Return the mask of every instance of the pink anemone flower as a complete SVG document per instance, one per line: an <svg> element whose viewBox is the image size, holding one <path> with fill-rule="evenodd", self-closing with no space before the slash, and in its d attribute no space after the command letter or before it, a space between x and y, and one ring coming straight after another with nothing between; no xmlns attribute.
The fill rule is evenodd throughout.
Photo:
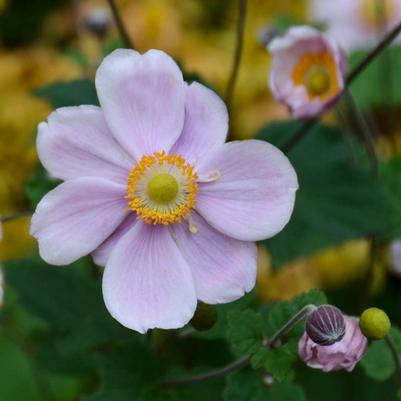
<svg viewBox="0 0 401 401"><path fill-rule="evenodd" d="M345 87L345 77L347 70L347 62L345 53L339 45L329 37L313 28L307 26L291 27L284 36L273 39L268 48L272 56L272 64L269 79L270 88L275 99L284 104L288 107L294 118L313 118L319 116L330 108L337 102Z"/></svg>
<svg viewBox="0 0 401 401"><path fill-rule="evenodd" d="M225 105L213 91L198 83L187 84L174 60L161 51L151 50L142 55L132 50L116 50L104 59L96 74L96 87L101 107L87 106L61 108L50 114L47 123L41 123L38 128L37 147L41 162L52 175L65 181L41 200L32 218L31 233L38 240L41 257L50 264L66 265L87 254L92 254L94 261L105 268L103 279L103 293L106 306L113 317L127 327L143 333L152 328L172 329L181 327L193 317L198 299L209 304L232 302L254 287L256 272L256 248L254 242L277 234L290 219L298 186L296 173L285 155L271 144L256 140L225 142L228 126L228 115Z"/></svg>
<svg viewBox="0 0 401 401"><path fill-rule="evenodd" d="M312 18L327 25L327 33L334 38L348 51L352 51L362 49L367 49L376 44L381 37L390 29L394 28L397 23L401 20L401 0L310 0L310 11ZM400 43L401 35L394 41Z"/></svg>

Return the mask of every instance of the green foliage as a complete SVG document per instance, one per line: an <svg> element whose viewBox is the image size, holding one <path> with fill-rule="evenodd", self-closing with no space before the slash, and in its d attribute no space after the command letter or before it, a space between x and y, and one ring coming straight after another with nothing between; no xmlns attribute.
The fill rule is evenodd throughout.
<svg viewBox="0 0 401 401"><path fill-rule="evenodd" d="M363 358L360 363L364 369L366 374L373 379L380 381L388 380L395 372L395 364L390 350L384 339L383 340L375 341L370 344ZM391 328L391 336L397 349L399 354L401 355L401 330L395 327Z"/></svg>
<svg viewBox="0 0 401 401"><path fill-rule="evenodd" d="M227 336L234 350L238 354L243 354L254 353L261 345L263 339L262 332L262 319L259 313L252 310L246 310L242 311L233 311L228 314Z"/></svg>
<svg viewBox="0 0 401 401"><path fill-rule="evenodd" d="M372 176L370 171L361 162L354 166L347 158L347 152L339 129L318 124L288 155L298 175L300 188L297 194L294 212L290 222L281 233L264 243L271 252L274 267L284 263L345 241L366 236L372 233L382 234L392 226L399 212L393 198L382 184ZM280 147L292 136L299 126L296 122L270 124L257 133L257 138L266 140ZM361 148L354 143L355 155L361 155Z"/></svg>
<svg viewBox="0 0 401 401"><path fill-rule="evenodd" d="M63 82L56 82L46 86L39 88L34 91L34 94L46 100L55 108L71 106L88 105L99 105L95 85L93 81L88 79L80 79L75 81Z"/></svg>
<svg viewBox="0 0 401 401"><path fill-rule="evenodd" d="M367 67L365 71L360 74L351 87L351 91L359 107L366 109L377 107L393 106L401 104L401 82L398 78L401 67L401 47L395 46L386 49L384 53L378 57ZM349 60L350 68L352 68L360 63L367 53L360 51L352 54Z"/></svg>
<svg viewBox="0 0 401 401"><path fill-rule="evenodd" d="M224 393L224 401L304 401L306 398L302 388L296 385L288 383L269 385L264 383L263 378L248 369L244 369L244 370L230 374L226 380L226 387Z"/></svg>

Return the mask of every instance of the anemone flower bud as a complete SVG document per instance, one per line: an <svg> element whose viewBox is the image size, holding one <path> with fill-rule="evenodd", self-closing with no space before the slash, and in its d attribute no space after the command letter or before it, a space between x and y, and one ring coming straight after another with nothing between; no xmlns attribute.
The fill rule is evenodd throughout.
<svg viewBox="0 0 401 401"><path fill-rule="evenodd" d="M103 38L109 31L112 23L112 19L108 10L103 8L95 8L88 14L85 20L85 25L88 30L100 38Z"/></svg>
<svg viewBox="0 0 401 401"><path fill-rule="evenodd" d="M308 316L305 327L306 332L310 339L317 344L323 346L329 346L339 341L344 337L345 331L345 321L342 312L336 307L329 305L325 305L319 307Z"/></svg>
<svg viewBox="0 0 401 401"><path fill-rule="evenodd" d="M322 370L326 372L344 369L345 370L351 372L362 357L367 345L367 340L360 330L357 319L349 316L344 316L345 326L345 333L342 339L331 345L320 345L313 341L305 331L298 344L298 352L300 357L309 367Z"/></svg>
<svg viewBox="0 0 401 401"><path fill-rule="evenodd" d="M387 314L382 310L378 308L367 308L362 314L359 322L362 333L369 339L373 340L377 340L382 339L388 335L390 331L391 327L391 323L389 318Z"/></svg>
<svg viewBox="0 0 401 401"><path fill-rule="evenodd" d="M315 118L333 106L339 98L345 87L345 77L347 70L346 56L343 50L333 39L311 27L304 26L290 28L283 37L278 37L272 40L268 48L272 56L272 65L269 80L269 85L275 99L288 107L294 118Z"/></svg>

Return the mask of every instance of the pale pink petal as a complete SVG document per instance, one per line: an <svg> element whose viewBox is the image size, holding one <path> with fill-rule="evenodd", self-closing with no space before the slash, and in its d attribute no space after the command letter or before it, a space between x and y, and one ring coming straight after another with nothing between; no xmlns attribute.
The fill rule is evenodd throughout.
<svg viewBox="0 0 401 401"><path fill-rule="evenodd" d="M230 302L239 298L254 288L257 269L257 251L254 243L235 240L222 234L214 229L200 216L196 213L192 213L190 223L197 228L196 234L190 231L187 223L177 224L171 226L173 237L191 269L194 278L197 298L206 303L213 304Z"/></svg>
<svg viewBox="0 0 401 401"><path fill-rule="evenodd" d="M254 241L268 238L278 233L286 225L290 218L294 207L295 195L298 185L296 173L286 156L278 149L267 142L255 140L229 142L224 145L201 166L204 172L218 170L221 176L217 181L206 183L199 183L198 204L196 208L212 226L228 236L245 241Z"/></svg>
<svg viewBox="0 0 401 401"><path fill-rule="evenodd" d="M40 255L46 262L56 265L66 265L91 252L99 246L119 225L125 217L127 205L124 195L124 186L104 179L92 177L90 178L79 178L71 181L67 181L48 193L40 202L32 218L30 233L38 240Z"/></svg>
<svg viewBox="0 0 401 401"><path fill-rule="evenodd" d="M121 147L113 137L104 119L103 113L99 107L93 106L81 106L79 107L67 107L58 109L49 116L48 123L41 123L38 128L37 149L42 164L53 176L64 180L87 176L103 177L113 181L126 182L129 171L135 161Z"/></svg>
<svg viewBox="0 0 401 401"><path fill-rule="evenodd" d="M179 136L182 130L184 122L185 83L180 70L172 58L163 52L156 50L151 50L142 55L132 50L120 49L115 51L105 58L99 68L96 75L96 86L100 103L104 112L107 122L116 138L126 150L138 160L144 155L163 150L168 152Z"/></svg>
<svg viewBox="0 0 401 401"><path fill-rule="evenodd" d="M92 253L92 257L95 263L100 266L106 266L109 257L115 246L122 236L132 228L135 223L136 225L137 218L136 214L130 211L124 220L110 236L96 249Z"/></svg>
<svg viewBox="0 0 401 401"><path fill-rule="evenodd" d="M139 220L120 240L115 247L107 263L103 279L103 292L105 303L112 316L122 324L127 327L143 333L152 328L172 329L181 327L187 323L193 315L197 304L196 295L192 276L188 265L180 252L169 231L168 227L160 225L154 226Z"/></svg>
<svg viewBox="0 0 401 401"><path fill-rule="evenodd" d="M187 87L185 103L185 119L183 131L170 153L177 153L183 156L189 163L197 165L209 154L224 143L227 135L228 127L228 114L226 106L216 93L201 84L195 82Z"/></svg>

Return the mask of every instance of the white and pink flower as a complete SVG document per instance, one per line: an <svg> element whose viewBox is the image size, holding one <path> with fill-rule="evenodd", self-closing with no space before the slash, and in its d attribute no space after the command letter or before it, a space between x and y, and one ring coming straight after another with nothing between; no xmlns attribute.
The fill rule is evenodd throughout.
<svg viewBox="0 0 401 401"><path fill-rule="evenodd" d="M319 116L334 105L342 93L345 86L345 77L347 70L347 62L345 53L339 45L327 35L307 26L292 27L281 37L277 37L269 44L268 49L272 56L272 64L269 79L270 88L276 100L284 104L288 107L294 118L311 118Z"/></svg>
<svg viewBox="0 0 401 401"><path fill-rule="evenodd" d="M382 35L387 31L393 28L401 19L401 0L310 0L310 12L313 19L327 25L327 30L328 34L337 40L346 50L351 51L369 48L376 44ZM401 35L395 42L401 42Z"/></svg>
<svg viewBox="0 0 401 401"><path fill-rule="evenodd" d="M198 83L186 84L179 68L172 58L160 51L151 50L142 55L132 50L117 50L104 59L97 72L96 87L101 107L87 106L61 108L50 114L48 122L39 124L37 147L41 162L52 175L65 181L41 200L32 219L31 234L38 239L41 256L46 262L57 265L66 265L90 253L97 264L104 266L103 287L104 300L109 311L120 323L141 333L156 327L168 329L181 327L193 317L198 299L209 304L231 302L254 288L256 273L256 248L253 242L276 235L288 222L292 213L298 184L296 173L285 155L271 144L257 140L225 142L228 129L228 116L226 106L213 91Z"/></svg>

